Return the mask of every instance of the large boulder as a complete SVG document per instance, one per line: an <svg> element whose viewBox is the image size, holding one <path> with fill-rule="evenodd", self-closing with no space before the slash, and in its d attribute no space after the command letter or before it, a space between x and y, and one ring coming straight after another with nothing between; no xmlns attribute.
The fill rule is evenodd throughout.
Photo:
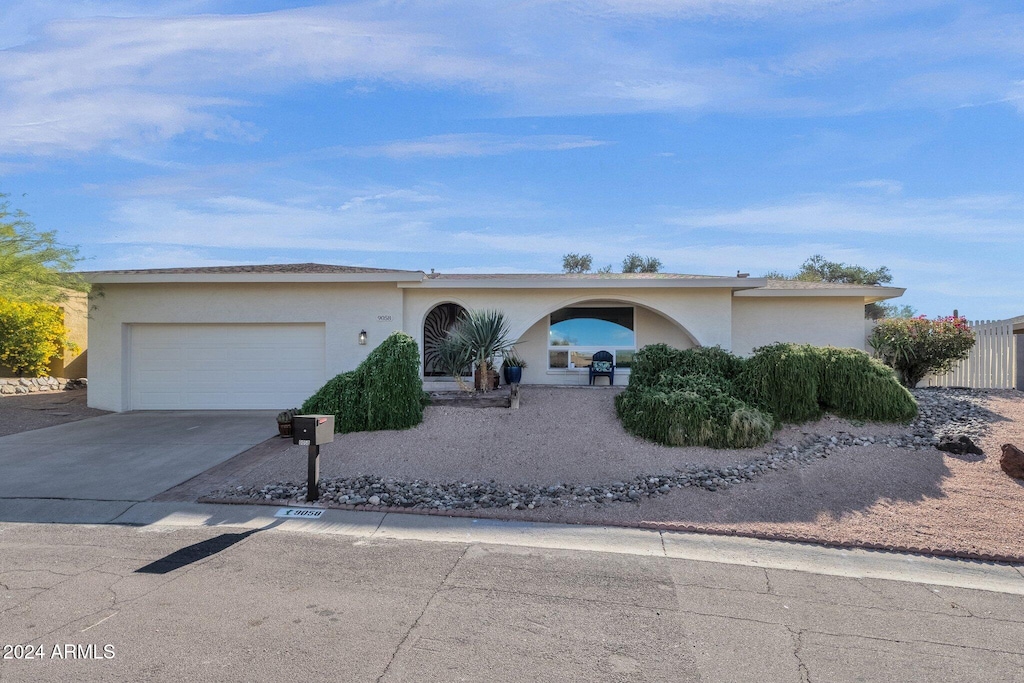
<svg viewBox="0 0 1024 683"><path fill-rule="evenodd" d="M1015 479L1024 480L1024 453L1018 448L1008 443L1001 446L1002 454L1000 460L1000 466L1006 474Z"/></svg>
<svg viewBox="0 0 1024 683"><path fill-rule="evenodd" d="M956 437L946 436L941 438L936 447L939 450L945 451L955 455L963 455L968 454L983 455L983 452L968 436L963 435Z"/></svg>

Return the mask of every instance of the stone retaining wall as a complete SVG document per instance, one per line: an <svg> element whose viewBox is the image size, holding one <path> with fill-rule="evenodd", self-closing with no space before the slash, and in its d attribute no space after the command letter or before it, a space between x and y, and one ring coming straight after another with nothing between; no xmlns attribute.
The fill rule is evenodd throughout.
<svg viewBox="0 0 1024 683"><path fill-rule="evenodd" d="M39 392L69 390L87 387L87 378L74 379L47 377L39 377L37 378L0 378L0 394L4 395L23 394Z"/></svg>

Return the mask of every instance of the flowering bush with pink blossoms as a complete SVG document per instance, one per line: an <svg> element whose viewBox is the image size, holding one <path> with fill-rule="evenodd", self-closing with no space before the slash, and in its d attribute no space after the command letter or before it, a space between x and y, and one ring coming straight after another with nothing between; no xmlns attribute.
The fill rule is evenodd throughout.
<svg viewBox="0 0 1024 683"><path fill-rule="evenodd" d="M930 320L925 316L907 319L891 318L881 320L875 327L868 341L877 357L894 369L902 384L911 388L915 386L929 373L942 374L949 371L961 360L966 358L975 343L975 335L968 325L966 318L951 316Z"/></svg>

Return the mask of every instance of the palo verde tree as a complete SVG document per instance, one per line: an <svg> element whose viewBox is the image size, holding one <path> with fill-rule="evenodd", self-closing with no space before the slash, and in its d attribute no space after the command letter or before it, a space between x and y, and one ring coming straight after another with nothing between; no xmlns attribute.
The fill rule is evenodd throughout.
<svg viewBox="0 0 1024 683"><path fill-rule="evenodd" d="M12 211L6 194L0 193L0 363L18 375L40 376L46 374L49 362L74 345L68 342L62 313L57 304L66 299L68 290L87 290L85 283L71 271L78 261L77 248L60 245L53 231L39 232L23 211Z"/></svg>
<svg viewBox="0 0 1024 683"><path fill-rule="evenodd" d="M654 273L659 272L663 264L657 257L644 257L632 252L623 259L621 273ZM563 256L562 269L564 273L590 273L593 263L593 257L589 254L568 253ZM597 269L596 273L601 274L611 273L613 268L611 264Z"/></svg>
<svg viewBox="0 0 1024 683"><path fill-rule="evenodd" d="M592 266L592 256L589 254L568 253L563 256L563 272L576 274L589 272Z"/></svg>
<svg viewBox="0 0 1024 683"><path fill-rule="evenodd" d="M0 193L0 298L25 303L57 303L65 299L67 289L84 291L88 288L81 279L71 271L79 260L77 248L59 244L54 231L39 231L24 212L11 209L8 195Z"/></svg>
<svg viewBox="0 0 1024 683"><path fill-rule="evenodd" d="M662 263L658 258L649 256L643 257L636 253L630 253L623 259L622 266L622 273L656 273L660 271Z"/></svg>

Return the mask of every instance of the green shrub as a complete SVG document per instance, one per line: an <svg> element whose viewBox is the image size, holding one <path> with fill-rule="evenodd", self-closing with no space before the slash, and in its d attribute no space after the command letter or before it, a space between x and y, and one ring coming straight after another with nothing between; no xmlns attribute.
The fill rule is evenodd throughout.
<svg viewBox="0 0 1024 683"><path fill-rule="evenodd" d="M419 352L416 342L407 334L396 331L372 351L356 370L340 374L330 380L302 405L301 412L309 414L335 414L335 431L341 433L390 429L406 429L421 423L425 397L419 375Z"/></svg>
<svg viewBox="0 0 1024 683"><path fill-rule="evenodd" d="M850 419L899 422L908 420L916 414L916 400L896 379L891 370L861 350L778 343L756 349L736 381L736 392L753 405L772 414L778 422L799 423L818 418L825 410Z"/></svg>
<svg viewBox="0 0 1024 683"><path fill-rule="evenodd" d="M655 384L663 372L668 371L681 375L695 374L718 375L730 380L734 379L742 369L744 360L718 347L701 347L683 350L674 348L664 344L654 344L643 347L635 354L631 368L630 384L636 383L645 386Z"/></svg>
<svg viewBox="0 0 1024 683"><path fill-rule="evenodd" d="M708 446L718 448L743 448L761 445L771 437L773 421L770 415L748 405L735 394L733 382L744 366L744 360L718 347L703 347L681 350L662 344L644 346L634 357L629 384L626 391L616 397L616 408L625 428L635 435L671 446Z"/></svg>
<svg viewBox="0 0 1024 683"><path fill-rule="evenodd" d="M910 420L917 414L916 401L907 389L897 381L891 369L862 351L846 348L824 347L817 349L821 359L821 370L818 399L823 409L849 419L898 422Z"/></svg>
<svg viewBox="0 0 1024 683"><path fill-rule="evenodd" d="M667 371L662 373L662 381L648 387L632 385L616 397L616 409L625 429L635 435L670 446L708 446L716 448L745 448L761 445L770 438L774 426L771 416L749 406L729 393L730 384L724 377L695 374L683 376Z"/></svg>
<svg viewBox="0 0 1024 683"><path fill-rule="evenodd" d="M821 372L819 355L812 346L778 343L755 349L752 357L748 358L736 382L736 389L750 404L772 414L777 422L798 423L820 418L822 411L818 401L818 385Z"/></svg>
<svg viewBox="0 0 1024 683"><path fill-rule="evenodd" d="M717 347L678 350L659 343L637 351L628 388L616 397L616 409L625 429L637 436L672 446L708 446L718 448L748 448L766 443L777 424L803 422L819 418L825 410L850 419L885 421L905 421L917 414L914 398L897 380L890 369L860 350L777 343L756 349L751 359L741 359Z"/></svg>

